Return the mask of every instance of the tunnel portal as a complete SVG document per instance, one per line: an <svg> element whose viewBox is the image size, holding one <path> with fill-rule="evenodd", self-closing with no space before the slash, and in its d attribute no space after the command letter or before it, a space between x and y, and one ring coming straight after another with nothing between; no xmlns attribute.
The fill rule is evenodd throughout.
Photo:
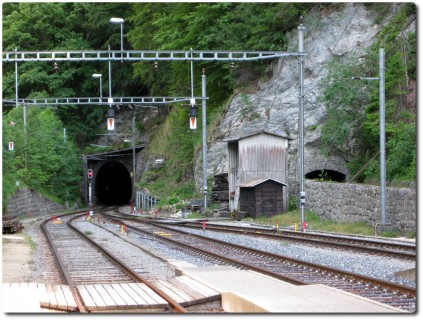
<svg viewBox="0 0 423 320"><path fill-rule="evenodd" d="M323 169L321 170L317 170L307 173L305 176L306 179L316 179L325 181L344 182L346 181L346 175L340 172L332 170L327 170Z"/></svg>
<svg viewBox="0 0 423 320"><path fill-rule="evenodd" d="M96 176L95 183L96 187L95 192L97 203L107 205L124 205L130 202L132 195L132 188L131 177L129 172L125 165L120 162L113 161L105 163L100 167Z"/></svg>

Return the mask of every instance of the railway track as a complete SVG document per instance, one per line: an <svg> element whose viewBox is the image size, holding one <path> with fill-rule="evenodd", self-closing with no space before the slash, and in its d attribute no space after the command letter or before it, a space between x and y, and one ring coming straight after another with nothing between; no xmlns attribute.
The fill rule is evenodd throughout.
<svg viewBox="0 0 423 320"><path fill-rule="evenodd" d="M297 232L289 230L279 230L267 228L249 227L232 226L208 223L207 230L218 232L222 232L246 235L250 236L268 238L275 240L293 242L322 247L326 247L356 252L360 252L403 259L416 260L416 245L413 243L394 241L385 241L378 239L372 239L366 238L311 232ZM201 222L178 223L181 227L197 229L202 229ZM166 224L165 220L157 222L159 223Z"/></svg>
<svg viewBox="0 0 423 320"><path fill-rule="evenodd" d="M355 294L410 312L416 312L416 289L344 271L291 258L245 247L192 234L150 222L137 226L127 224L127 228L167 242L184 249L196 252L213 258L222 263L242 268L254 270L297 285L316 284L322 284Z"/></svg>
<svg viewBox="0 0 423 320"><path fill-rule="evenodd" d="M60 216L60 219L54 217L44 221L41 225L51 247L57 263L64 280L69 287L76 302L79 312L83 313L87 313L88 311L78 290L77 286L92 284L133 283L144 283L166 301L171 307L173 312L186 312L186 309L180 305L155 286L129 267L122 261L111 253L106 250L99 244L94 242L86 235L74 226L74 221L80 218L85 214L77 213Z"/></svg>

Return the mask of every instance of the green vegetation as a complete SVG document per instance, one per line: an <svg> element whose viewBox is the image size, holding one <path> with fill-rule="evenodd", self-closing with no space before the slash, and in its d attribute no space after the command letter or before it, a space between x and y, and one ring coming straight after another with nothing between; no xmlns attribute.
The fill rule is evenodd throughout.
<svg viewBox="0 0 423 320"><path fill-rule="evenodd" d="M305 209L305 222L306 220L308 230L332 232L337 233L358 235L375 236L375 228L369 225L364 222L342 223L329 220L323 220L315 213ZM298 210L290 210L289 212L282 214L277 214L271 217L260 217L256 219L248 218L243 219L243 221L264 225L271 225L275 226L277 220L279 228L288 227L293 228L296 223L298 230L302 230L302 226L301 224ZM402 233L398 230L388 230L377 235L387 237L397 237L402 236L410 238L415 238L415 234L412 232Z"/></svg>
<svg viewBox="0 0 423 320"><path fill-rule="evenodd" d="M26 235L25 236L25 241L29 247L31 251L31 252L35 250L37 247L37 245L30 236Z"/></svg>
<svg viewBox="0 0 423 320"><path fill-rule="evenodd" d="M23 118L23 107L18 107L3 116L2 124L3 128L3 141L14 141L14 151L4 150L3 155L3 207L7 202L7 197L15 192L18 187L15 182L19 181L19 186L27 186L38 191L49 198L62 203L66 200L73 201L78 200L80 192L78 183L81 179L81 171L80 160L77 147L70 137L64 139L63 132L63 125L56 114L50 109L28 108L27 113L27 133L25 137Z"/></svg>
<svg viewBox="0 0 423 320"><path fill-rule="evenodd" d="M287 32L296 28L300 17L314 8L328 6L334 8L343 4L327 4L274 2L270 3L188 3L157 3L9 2L3 4L3 51L82 50L120 50L120 28L108 22L111 16L124 17L124 49L145 50L287 50ZM342 152L347 159L349 168L353 175L366 167L356 180L369 182L378 178L378 157L374 157L378 149L378 82L351 82L351 76L378 74L377 51L380 46L385 47L386 59L387 176L389 181L397 183L416 179L416 104L412 94L416 81L416 35L403 33L409 17L415 13L415 5L411 3L400 4L396 16L390 20L379 34L377 43L362 57L337 58L332 64L328 78L322 83L323 93L322 100L327 107L327 120L321 124L323 149L324 153ZM28 107L26 140L23 132L22 107L3 106L3 142L15 142L15 151L10 152L3 146L3 207L9 195L16 191L16 180L23 186L28 186L59 202L78 199L82 171L80 154L100 151L88 147L90 143L96 143L96 134L101 133L105 116L105 107L85 107L73 106L46 108ZM165 166L146 171L137 183L139 187L146 188L162 199L162 204L181 204L183 200L200 196L193 183L194 170L201 145L201 120L196 131L189 131L187 106L174 105L160 108L159 115L148 124L136 123L137 131L152 134L150 143L147 147L146 159L164 158ZM98 81L92 79L92 73L103 73L103 95L109 86L107 62L80 63L60 62L56 71L51 63L18 63L19 85L19 97L95 97L99 95ZM209 137L224 113L235 92L240 93L244 106L241 114L247 122L259 118L247 96L257 89L257 80L266 78L267 62L258 62L226 64L213 62L194 63L194 77L199 80L204 69L207 79L207 124ZM156 69L153 62L122 63L113 61L113 96L191 96L190 63L170 62L159 62ZM4 99L15 99L15 63L4 63L3 68L2 90ZM376 12L375 23L383 21L390 4L366 4ZM194 82L194 96L201 96L201 80ZM63 142L63 128L67 128L67 140ZM291 208L297 204L294 198L290 203ZM8 126L10 121L17 123L14 127ZM219 138L219 132L214 132L214 138ZM317 130L316 125L308 130Z"/></svg>
<svg viewBox="0 0 423 320"><path fill-rule="evenodd" d="M110 17L116 16L125 18L124 33L124 49L149 50L186 50L191 48L205 50L284 50L287 44L284 32L296 27L299 16L315 5L298 3L78 3L3 3L3 51L85 50L115 50L120 48L120 29L109 22ZM19 179L22 186L26 185L62 202L75 199L81 175L75 167L81 167L80 159L75 153L100 152L86 147L95 140L105 116L104 107L59 106L48 111L58 121L56 129L66 127L68 136L68 143L74 144L68 154L56 147L43 153L41 148L36 149L36 134L50 137L51 133L37 122L35 107L28 108L28 133L31 137L24 153L23 147L22 123L16 125L14 140L16 148L15 153L4 153L3 172L3 206L16 188L15 181ZM159 127L148 150L148 157L163 156L166 160L166 167L160 170L149 172L139 181L139 185L148 188L169 203L196 195L193 180L193 159L201 140L201 125L195 133L188 130L187 108L183 106L173 106L171 112L161 112L156 123ZM109 85L107 64L99 62L81 63L59 62L56 70L51 63L18 63L19 87L19 97L95 97L99 95L98 81L92 79L92 73L103 73L103 92ZM112 63L113 80L113 96L182 96L191 94L189 64L176 62L159 64L156 70L151 63ZM218 63L195 63L194 74L199 79L202 69L206 70L208 85L208 122L218 119L235 86L249 85L252 80L260 78L268 63L251 63L235 66ZM8 62L3 69L3 97L13 99L15 95L15 65ZM3 109L3 117L17 122L23 115L14 114L9 106ZM195 95L201 95L201 81L195 81ZM50 144L59 146L57 131ZM2 137L6 142L12 134L6 129ZM148 129L138 122L136 128L142 132ZM253 119L259 116L251 112L249 116ZM63 170L66 161L69 167ZM71 174L76 179L70 180Z"/></svg>
<svg viewBox="0 0 423 320"><path fill-rule="evenodd" d="M403 32L409 21L409 16L415 14L415 4L408 4L400 7L394 18L389 21L378 35L378 39L362 57L354 56L336 59L330 65L328 77L321 83L323 91L321 99L327 107L327 121L322 127L322 152L327 155L331 153L341 153L345 155L352 176L357 174L357 181L370 183L379 180L380 165L379 156L379 81L352 81L350 77L357 76L379 77L379 48L383 47L385 51L385 90L386 166L387 181L393 183L404 181L416 181L416 94L415 90L416 78L416 34Z"/></svg>

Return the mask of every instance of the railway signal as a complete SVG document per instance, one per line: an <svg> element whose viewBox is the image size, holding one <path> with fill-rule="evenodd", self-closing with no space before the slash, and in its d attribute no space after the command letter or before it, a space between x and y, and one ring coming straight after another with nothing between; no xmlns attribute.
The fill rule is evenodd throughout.
<svg viewBox="0 0 423 320"><path fill-rule="evenodd" d="M88 179L92 179L93 177L93 170L92 169L88 169Z"/></svg>
<svg viewBox="0 0 423 320"><path fill-rule="evenodd" d="M190 129L193 130L197 129L197 107L193 106L195 105L193 103L190 109ZM195 101L194 102L195 104Z"/></svg>
<svg viewBox="0 0 423 320"><path fill-rule="evenodd" d="M111 107L107 109L107 127L109 131L111 131L115 129L115 120L114 122L115 114L115 109Z"/></svg>

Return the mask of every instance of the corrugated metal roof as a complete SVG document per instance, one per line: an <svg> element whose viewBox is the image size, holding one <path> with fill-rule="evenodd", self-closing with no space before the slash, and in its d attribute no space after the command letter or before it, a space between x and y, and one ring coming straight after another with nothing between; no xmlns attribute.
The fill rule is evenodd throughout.
<svg viewBox="0 0 423 320"><path fill-rule="evenodd" d="M282 185L287 186L287 184L281 182L270 178L258 178L254 179L251 179L238 185L238 187L254 187L269 180L273 181Z"/></svg>
<svg viewBox="0 0 423 320"><path fill-rule="evenodd" d="M247 134L243 136L231 138L229 138L222 141L227 142L235 142L240 140L246 138L263 133L265 133L271 135L289 140L293 140L294 139L284 136L280 135L275 133L269 132L265 130L261 130L259 131Z"/></svg>

